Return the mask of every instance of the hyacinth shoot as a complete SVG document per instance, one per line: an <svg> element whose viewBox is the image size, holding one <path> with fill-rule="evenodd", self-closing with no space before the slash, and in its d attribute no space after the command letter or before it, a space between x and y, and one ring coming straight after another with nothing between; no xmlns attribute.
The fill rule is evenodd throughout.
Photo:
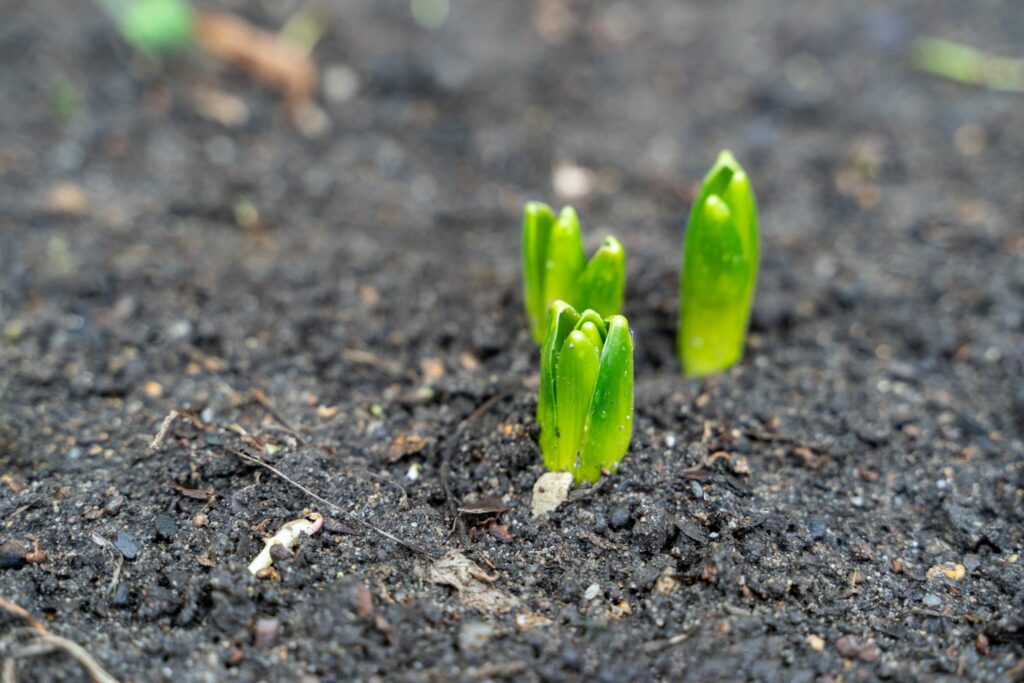
<svg viewBox="0 0 1024 683"><path fill-rule="evenodd" d="M541 377L537 419L541 427L540 444L546 466L551 470L573 472L577 481L597 482L603 472L612 472L627 452L631 438L633 415L633 343L627 319L617 314L604 319L594 310L586 310L581 314L564 301L556 301L550 307L547 320L547 330L541 350Z"/></svg>
<svg viewBox="0 0 1024 683"><path fill-rule="evenodd" d="M522 239L522 257L525 303L531 329L535 342L543 342L548 307L553 301L562 300L581 310L590 308L605 317L620 313L625 289L625 251L620 241L613 236L608 236L588 263L586 259L578 216L571 206L564 207L556 217L552 209L542 202L527 202L524 208Z"/></svg>
<svg viewBox="0 0 1024 683"><path fill-rule="evenodd" d="M756 283L759 257L758 219L755 197L747 175L729 151L723 151L703 182L699 195L691 211L685 240L680 291L680 313L677 340L677 352L687 376L702 376L722 371L737 363L742 356Z"/></svg>

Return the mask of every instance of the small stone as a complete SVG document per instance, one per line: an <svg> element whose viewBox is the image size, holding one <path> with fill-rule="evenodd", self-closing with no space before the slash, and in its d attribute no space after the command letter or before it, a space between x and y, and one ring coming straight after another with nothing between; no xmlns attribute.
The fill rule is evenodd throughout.
<svg viewBox="0 0 1024 683"><path fill-rule="evenodd" d="M328 66L324 71L323 84L324 95L331 104L339 104L347 101L357 94L360 85L357 73L348 65L341 63L337 63Z"/></svg>
<svg viewBox="0 0 1024 683"><path fill-rule="evenodd" d="M256 620L255 629L255 639L257 647L264 649L271 647L276 639L280 626L279 620L275 618L261 618Z"/></svg>
<svg viewBox="0 0 1024 683"><path fill-rule="evenodd" d="M922 603L926 606L932 608L937 608L942 606L942 601L940 597L931 593L927 593L922 599Z"/></svg>
<svg viewBox="0 0 1024 683"><path fill-rule="evenodd" d="M531 504L531 516L535 518L555 510L568 496L568 492L573 480L572 472L547 472L539 477L534 486Z"/></svg>
<svg viewBox="0 0 1024 683"><path fill-rule="evenodd" d="M583 597L584 601L589 602L598 598L602 594L602 590L599 584L595 582L588 586L584 592Z"/></svg>
<svg viewBox="0 0 1024 683"><path fill-rule="evenodd" d="M125 497L120 495L113 495L103 507L103 512L108 516L115 516L119 513L125 502Z"/></svg>
<svg viewBox="0 0 1024 683"><path fill-rule="evenodd" d="M868 644L857 653L857 658L861 661L868 663L872 663L877 662L880 657L880 650L875 644Z"/></svg>
<svg viewBox="0 0 1024 683"><path fill-rule="evenodd" d="M135 559L141 549L141 544L134 535L126 531L119 531L114 542L114 545L126 559L131 560Z"/></svg>
<svg viewBox="0 0 1024 683"><path fill-rule="evenodd" d="M143 390L146 396L150 398L160 398L163 394L164 390L162 385L155 381L147 381L143 386Z"/></svg>
<svg viewBox="0 0 1024 683"><path fill-rule="evenodd" d="M0 569L20 569L27 563L26 556L28 552L26 547L14 540L10 540L0 546Z"/></svg>
<svg viewBox="0 0 1024 683"><path fill-rule="evenodd" d="M631 518L631 511L628 505L617 505L611 509L609 516L609 528L616 530L626 528L630 522Z"/></svg>
<svg viewBox="0 0 1024 683"><path fill-rule="evenodd" d="M458 635L458 644L460 649L464 652L470 652L482 649L492 637L494 633L493 628L487 623L476 621L470 621L463 624Z"/></svg>
<svg viewBox="0 0 1024 683"><path fill-rule="evenodd" d="M835 647L840 655L846 658L853 658L857 656L862 649L862 645L859 639L853 635L845 635L836 640Z"/></svg>
<svg viewBox="0 0 1024 683"><path fill-rule="evenodd" d="M826 646L825 640L814 634L812 634L807 637L807 643L810 649L815 652L822 652Z"/></svg>
<svg viewBox="0 0 1024 683"><path fill-rule="evenodd" d="M192 523L193 527L198 528L203 528L209 524L209 517L204 513L200 512L196 513L192 519Z"/></svg>
<svg viewBox="0 0 1024 683"><path fill-rule="evenodd" d="M820 540L825 536L828 530L828 525L826 519L819 517L812 517L807 520L807 525L810 536L812 542Z"/></svg>
<svg viewBox="0 0 1024 683"><path fill-rule="evenodd" d="M156 532L158 538L165 540L171 540L175 537L179 530L179 523L173 516L166 514L159 514L155 519L154 524Z"/></svg>
<svg viewBox="0 0 1024 683"><path fill-rule="evenodd" d="M926 574L927 579L932 580L943 577L955 581L961 581L966 575L965 565L957 563L947 562L930 567Z"/></svg>
<svg viewBox="0 0 1024 683"><path fill-rule="evenodd" d="M270 549L270 554L274 561L281 561L290 559L293 555L285 546L280 543L274 543Z"/></svg>
<svg viewBox="0 0 1024 683"><path fill-rule="evenodd" d="M119 582L111 599L111 605L115 607L127 607L130 603L130 592L127 584L123 582Z"/></svg>

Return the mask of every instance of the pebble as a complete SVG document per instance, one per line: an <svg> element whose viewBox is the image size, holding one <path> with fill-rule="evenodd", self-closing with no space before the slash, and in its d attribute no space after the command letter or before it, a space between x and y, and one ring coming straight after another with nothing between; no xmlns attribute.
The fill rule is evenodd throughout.
<svg viewBox="0 0 1024 683"><path fill-rule="evenodd" d="M26 563L26 559L27 549L20 543L11 539L0 546L0 569L21 569Z"/></svg>
<svg viewBox="0 0 1024 683"><path fill-rule="evenodd" d="M623 529L629 524L631 517L631 512L629 507L625 505L618 505L613 507L610 513L608 522L611 529Z"/></svg>
<svg viewBox="0 0 1024 683"><path fill-rule="evenodd" d="M825 647L825 641L820 637L816 635L812 634L807 637L807 643L811 650L815 652L822 652Z"/></svg>
<svg viewBox="0 0 1024 683"><path fill-rule="evenodd" d="M588 586L583 595L583 599L588 602L593 600L597 598L601 595L602 591L600 585L596 582Z"/></svg>
<svg viewBox="0 0 1024 683"><path fill-rule="evenodd" d="M487 644L494 634L493 628L488 623L477 621L470 621L463 624L458 635L458 644L460 649L464 652L469 652L482 649Z"/></svg>
<svg viewBox="0 0 1024 683"><path fill-rule="evenodd" d="M276 639L280 626L279 620L275 618L261 618L256 620L255 629L255 638L257 647L264 649L271 647Z"/></svg>
<svg viewBox="0 0 1024 683"><path fill-rule="evenodd" d="M193 527L198 528L206 527L209 523L209 518L205 513L199 512L193 517L192 522Z"/></svg>
<svg viewBox="0 0 1024 683"><path fill-rule="evenodd" d="M836 641L835 646L840 655L847 658L852 658L857 656L862 649L862 645L859 639L853 635L844 635Z"/></svg>
<svg viewBox="0 0 1024 683"><path fill-rule="evenodd" d="M822 539L827 534L828 526L826 519L819 517L810 517L807 522L808 530L812 541L817 541Z"/></svg>
<svg viewBox="0 0 1024 683"><path fill-rule="evenodd" d="M154 524L156 532L158 538L165 540L172 540L179 530L179 523L173 516L166 514L159 514L155 519Z"/></svg>
<svg viewBox="0 0 1024 683"><path fill-rule="evenodd" d="M127 584L123 582L120 582L115 590L114 594L111 599L111 604L115 607L127 607L130 603L130 592Z"/></svg>
<svg viewBox="0 0 1024 683"><path fill-rule="evenodd" d="M122 508L125 502L125 497L120 495L113 495L106 503L103 508L103 512L108 516L116 516Z"/></svg>
<svg viewBox="0 0 1024 683"><path fill-rule="evenodd" d="M923 596L922 602L925 606L933 608L942 607L942 601L940 597L932 593L928 593Z"/></svg>
<svg viewBox="0 0 1024 683"><path fill-rule="evenodd" d="M125 559L132 560L136 558L141 548L141 544L135 536L126 531L119 531L113 545L121 552Z"/></svg>
<svg viewBox="0 0 1024 683"><path fill-rule="evenodd" d="M360 86L358 74L350 67L342 63L337 63L328 66L324 71L323 88L326 99L333 104L339 104L347 101L357 94Z"/></svg>

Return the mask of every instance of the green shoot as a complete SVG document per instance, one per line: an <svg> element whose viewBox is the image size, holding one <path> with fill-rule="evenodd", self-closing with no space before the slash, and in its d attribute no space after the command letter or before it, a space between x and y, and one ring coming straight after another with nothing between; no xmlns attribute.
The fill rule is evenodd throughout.
<svg viewBox="0 0 1024 683"><path fill-rule="evenodd" d="M911 59L914 66L920 71L965 84L985 87L999 91L1024 93L1024 59L992 56L967 45L934 37L923 37L914 42Z"/></svg>
<svg viewBox="0 0 1024 683"><path fill-rule="evenodd" d="M577 482L596 482L603 472L612 472L628 450L632 431L634 385L632 336L626 319L618 315L603 318L591 309L581 314L564 301L554 301L548 312L546 333L541 350L541 374L537 418L541 428L540 444L545 464L549 470L573 472Z"/></svg>
<svg viewBox="0 0 1024 683"><path fill-rule="evenodd" d="M535 342L542 343L545 332L545 317L549 306L553 301L562 300L580 309L591 309L606 317L621 312L625 286L625 251L620 241L613 236L608 236L590 261L586 261L578 218L572 206L564 207L557 217L549 206L539 202L527 202L524 208L522 251L525 302L530 325Z"/></svg>
<svg viewBox="0 0 1024 683"><path fill-rule="evenodd" d="M194 22L194 12L188 0L98 0L100 4L114 20L118 29L127 42L141 52L152 54L175 51L186 46L192 41Z"/></svg>
<svg viewBox="0 0 1024 683"><path fill-rule="evenodd" d="M758 218L755 197L747 175L729 151L723 151L706 177L690 215L685 241L680 289L681 308L677 338L677 351L687 376L701 376L722 371L739 361L742 356L757 275L759 256Z"/></svg>

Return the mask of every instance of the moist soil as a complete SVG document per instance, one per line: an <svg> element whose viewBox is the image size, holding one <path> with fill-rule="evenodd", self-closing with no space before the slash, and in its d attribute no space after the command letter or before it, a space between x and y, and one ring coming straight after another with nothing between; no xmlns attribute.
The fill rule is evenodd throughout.
<svg viewBox="0 0 1024 683"><path fill-rule="evenodd" d="M296 131L272 90L195 53L159 62L131 53L92 4L14 0L0 26L0 311L3 321L0 439L0 595L84 649L118 681L446 681L450 680L713 681L1010 680L1024 676L1024 342L1024 98L946 82L913 71L906 56L915 37L932 33L1020 57L1024 18L1018 3L793 1L456 3L441 29L418 27L405 3L347 2L323 12L326 33L313 52L323 78L320 125ZM533 520L532 489L543 469L535 442L537 354L524 322L518 269L519 209L528 197L577 205L592 249L613 230L629 249L628 315L636 337L636 416L632 447L619 472ZM747 354L737 367L705 381L682 379L673 351L679 253L694 186L722 147L731 147L755 181L762 213L762 267ZM90 677L67 653L30 654L35 633L6 607L0 614L0 652L18 681L83 681ZM262 579L245 570L268 534L311 510L327 520ZM260 26L281 27L297 3L228 3ZM203 89L241 100L246 118L211 120Z"/></svg>

